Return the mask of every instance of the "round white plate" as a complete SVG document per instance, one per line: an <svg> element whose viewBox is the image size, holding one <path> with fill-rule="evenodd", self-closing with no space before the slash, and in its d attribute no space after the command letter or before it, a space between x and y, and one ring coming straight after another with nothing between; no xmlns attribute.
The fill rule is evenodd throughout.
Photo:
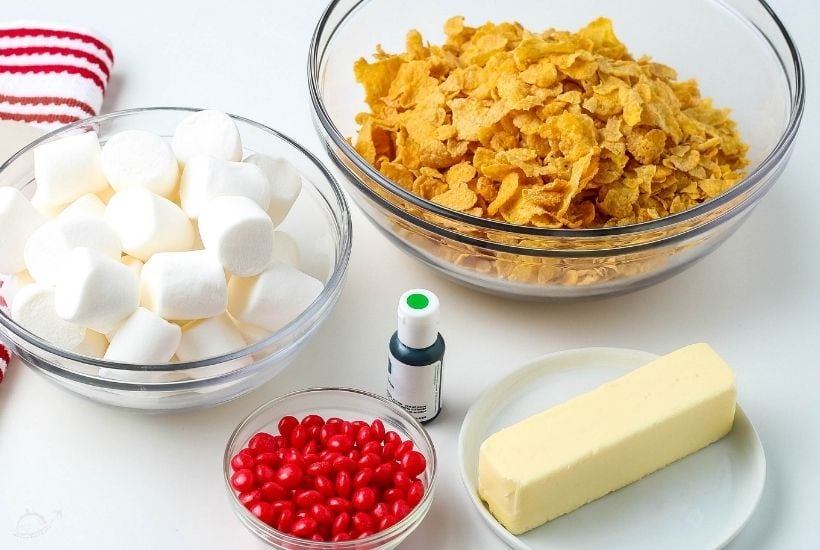
<svg viewBox="0 0 820 550"><path fill-rule="evenodd" d="M604 548L611 550L621 548L633 550L641 548L666 549L719 548L726 544L742 529L758 503L765 481L765 457L759 436L739 406L732 431L723 439L632 484L519 536L512 535L493 517L478 496L477 477L479 447L488 436L502 428L609 381L649 362L658 356L645 352L625 349L587 348L546 355L523 366L487 390L470 409L463 423L459 439L459 460L463 482L477 511L498 537L512 547L522 549Z"/></svg>

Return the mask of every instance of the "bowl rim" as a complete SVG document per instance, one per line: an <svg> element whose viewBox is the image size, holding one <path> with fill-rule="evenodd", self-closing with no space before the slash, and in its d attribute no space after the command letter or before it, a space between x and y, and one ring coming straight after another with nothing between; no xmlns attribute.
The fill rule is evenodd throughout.
<svg viewBox="0 0 820 550"><path fill-rule="evenodd" d="M416 207L456 223L465 224L488 231L514 233L524 236L571 240L575 238L618 237L642 234L685 223L727 205L740 196L756 187L766 175L773 171L790 149L798 131L805 107L805 73L799 50L785 26L765 0L755 0L771 19L784 39L794 70L794 83L789 79L781 57L765 34L757 26L752 25L763 37L779 62L790 93L790 110L788 122L778 140L765 158L734 186L720 195L681 212L645 222L605 228L577 229L555 229L516 225L511 223L473 216L435 204L412 193L384 176L360 155L341 133L325 107L319 84L319 78L325 54L337 30L360 8L372 0L358 0L342 16L336 25L329 29L329 21L344 0L331 0L319 19L311 38L308 55L308 86L315 119L321 126L324 137L329 138L335 148L326 143L329 155L341 169L352 176L352 183L371 198L378 198L377 194L355 176L339 157L337 150L383 189ZM424 222L423 227L441 234L457 235L459 239L470 238L473 245L497 247L495 242L476 239L438 224L428 222L397 207L393 212L400 212L403 218L412 217L414 223ZM714 1L748 24L749 19L719 0ZM321 41L326 38L327 42L321 47ZM382 206L389 201L381 199Z"/></svg>
<svg viewBox="0 0 820 550"><path fill-rule="evenodd" d="M262 531L282 539L282 542L316 550L325 550L329 548L353 549L363 544L378 542L382 539L401 533L419 523L432 503L437 477L438 464L435 446L428 432L421 423L401 407L383 396L360 389L344 387L311 387L293 391L263 403L246 416L237 426L228 439L223 456L223 479L230 498L235 510L242 509L240 513L256 527ZM312 393L329 394L348 394L375 401L398 416L405 422L411 425L422 434L424 443L430 448L430 456L425 456L431 473L422 499L405 518L388 528L363 539L335 542L326 541L320 542L299 538L282 532L261 521L238 502L237 495L230 483L232 471L230 463L232 456L232 447L237 443L239 434L245 427L274 406L298 397ZM413 512L425 510L419 518Z"/></svg>
<svg viewBox="0 0 820 550"><path fill-rule="evenodd" d="M315 166L331 188L339 209L339 214L331 213L339 234L339 241L334 243L337 254L333 269L321 292L308 307L289 323L266 338L235 351L201 360L174 363L138 364L112 361L80 354L55 346L19 325L4 311L0 308L0 325L29 344L61 358L91 366L129 372L163 373L180 372L201 367L212 366L243 358L286 339L303 328L304 321L326 306L342 285L348 268L352 245L352 225L349 206L338 182L316 156L290 137L264 124L242 116L227 113L233 120L246 124L288 144ZM19 158L43 143L85 127L92 127L97 123L147 112L192 113L207 109L195 107L165 106L152 106L119 110L79 120L43 135L21 149L0 165L0 174ZM248 368L236 369L219 375L191 380L158 383L125 381L101 378L78 373L64 366L56 366L53 370L71 374L70 378L118 388L132 388L136 386L147 386L153 389L173 388L178 390L183 384L205 383L228 378ZM278 346L273 356L288 348Z"/></svg>

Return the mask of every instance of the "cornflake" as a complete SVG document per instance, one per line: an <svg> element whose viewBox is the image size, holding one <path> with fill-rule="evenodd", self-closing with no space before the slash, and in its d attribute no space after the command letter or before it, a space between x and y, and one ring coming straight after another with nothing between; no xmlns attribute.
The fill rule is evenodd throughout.
<svg viewBox="0 0 820 550"><path fill-rule="evenodd" d="M534 34L517 23L487 23L477 29L464 24L464 17L453 17L443 25L447 40L442 46L425 43L417 30L408 32L405 53L394 55L377 48L374 62L359 59L354 66L356 80L363 85L370 112L358 114L357 151L384 175L418 196L454 210L516 224L547 228L592 228L640 223L683 211L722 193L742 179L747 150L726 110L714 108L710 99L702 98L695 80L678 82L675 70L645 57L634 59L614 34L610 19L598 18L575 33L552 29Z"/></svg>

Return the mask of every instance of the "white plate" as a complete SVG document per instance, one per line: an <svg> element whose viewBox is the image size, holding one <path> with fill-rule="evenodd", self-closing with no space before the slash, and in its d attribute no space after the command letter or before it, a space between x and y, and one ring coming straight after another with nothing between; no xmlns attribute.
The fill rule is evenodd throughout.
<svg viewBox="0 0 820 550"><path fill-rule="evenodd" d="M502 428L629 372L658 356L646 352L622 349L588 348L550 354L528 363L490 388L473 404L465 418L459 437L459 460L463 482L477 511L498 537L515 549L600 548L702 549L723 547L742 529L758 503L765 481L765 455L757 433L739 406L732 431L720 441L641 480L519 536L512 535L493 517L478 496L477 477L479 447L488 436Z"/></svg>

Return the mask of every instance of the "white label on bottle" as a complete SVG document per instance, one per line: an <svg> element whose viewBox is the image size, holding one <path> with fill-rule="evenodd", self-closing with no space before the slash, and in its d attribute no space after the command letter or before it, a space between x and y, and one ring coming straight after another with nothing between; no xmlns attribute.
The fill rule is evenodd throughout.
<svg viewBox="0 0 820 550"><path fill-rule="evenodd" d="M440 406L442 360L436 361L428 365L416 366L406 364L395 358L392 353L388 353L388 397L402 407L416 419L423 422L432 419L438 414Z"/></svg>

